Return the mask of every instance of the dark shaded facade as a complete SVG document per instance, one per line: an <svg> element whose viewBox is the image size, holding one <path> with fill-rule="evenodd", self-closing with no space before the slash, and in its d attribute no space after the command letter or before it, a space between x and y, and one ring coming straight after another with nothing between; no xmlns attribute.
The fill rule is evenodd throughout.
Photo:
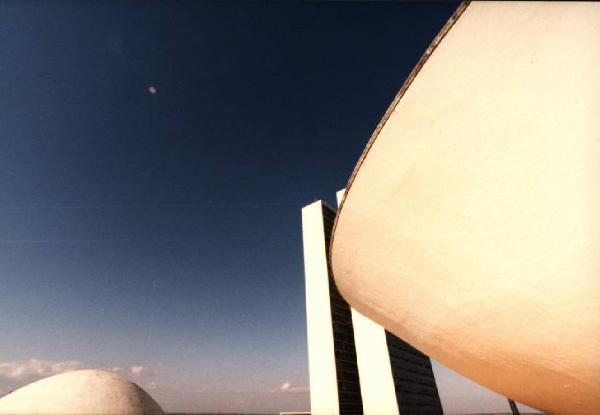
<svg viewBox="0 0 600 415"><path fill-rule="evenodd" d="M334 346L340 415L358 415L363 414L362 402L355 346L351 312L350 307L338 291L331 273L331 268L328 266L330 301L334 339ZM335 217L335 211L322 203L325 240L327 249L329 250L331 234Z"/></svg>
<svg viewBox="0 0 600 415"><path fill-rule="evenodd" d="M399 411L401 415L441 415L443 412L430 358L394 335L386 331L386 337L389 353Z"/></svg>

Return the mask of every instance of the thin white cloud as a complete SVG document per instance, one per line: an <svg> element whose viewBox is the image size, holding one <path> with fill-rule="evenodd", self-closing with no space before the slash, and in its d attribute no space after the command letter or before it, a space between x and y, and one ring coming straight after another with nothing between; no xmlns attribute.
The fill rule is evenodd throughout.
<svg viewBox="0 0 600 415"><path fill-rule="evenodd" d="M303 387L293 386L291 382L290 381L286 381L282 383L282 385L274 392L293 393L297 393L306 392L310 389L306 387Z"/></svg>
<svg viewBox="0 0 600 415"><path fill-rule="evenodd" d="M70 371L84 368L85 366L81 361L55 361L32 358L24 362L0 362L0 378L16 380L33 377L38 377L40 378Z"/></svg>
<svg viewBox="0 0 600 415"><path fill-rule="evenodd" d="M135 377L139 377L143 375L154 374L156 374L157 370L155 369L150 368L142 366L131 366L129 369L130 374Z"/></svg>

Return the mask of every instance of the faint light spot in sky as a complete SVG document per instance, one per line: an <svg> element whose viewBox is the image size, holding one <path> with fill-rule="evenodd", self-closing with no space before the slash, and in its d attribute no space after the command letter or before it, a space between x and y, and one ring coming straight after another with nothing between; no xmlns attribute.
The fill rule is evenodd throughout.
<svg viewBox="0 0 600 415"><path fill-rule="evenodd" d="M148 87L148 91L152 94L156 94L157 90L155 86L152 85Z"/></svg>

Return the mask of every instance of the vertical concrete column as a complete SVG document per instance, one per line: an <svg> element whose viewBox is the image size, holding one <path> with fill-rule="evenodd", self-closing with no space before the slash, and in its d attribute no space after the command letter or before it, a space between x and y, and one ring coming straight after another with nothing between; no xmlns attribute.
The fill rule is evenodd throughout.
<svg viewBox="0 0 600 415"><path fill-rule="evenodd" d="M315 415L339 415L339 403L335 361L334 340L330 302L329 280L326 243L324 232L323 207L321 200L302 208L302 229L305 273L307 327L311 413Z"/></svg>

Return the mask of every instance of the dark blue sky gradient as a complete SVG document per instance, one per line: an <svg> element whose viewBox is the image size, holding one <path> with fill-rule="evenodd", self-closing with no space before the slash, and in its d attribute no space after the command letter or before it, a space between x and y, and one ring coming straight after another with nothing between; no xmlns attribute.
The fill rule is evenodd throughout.
<svg viewBox="0 0 600 415"><path fill-rule="evenodd" d="M75 1L9 1L0 3L0 347L0 360L18 361L36 357L54 360L79 360L96 367L142 365L158 369L157 378L162 384L228 391L268 391L286 381L299 386L308 386L300 209L319 197L333 201L335 191L344 187L365 144L401 84L458 4L336 3L162 3ZM241 407L262 410L307 409L306 393L289 398L278 396ZM230 410L225 397L208 407L188 397L172 397L167 409ZM157 94L147 91L154 84Z"/></svg>

